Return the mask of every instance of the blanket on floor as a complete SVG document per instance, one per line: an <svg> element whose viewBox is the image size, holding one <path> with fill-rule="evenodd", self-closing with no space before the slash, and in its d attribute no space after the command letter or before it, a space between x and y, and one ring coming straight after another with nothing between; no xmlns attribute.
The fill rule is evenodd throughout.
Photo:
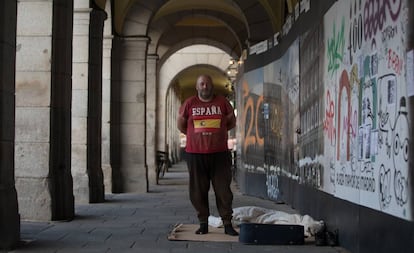
<svg viewBox="0 0 414 253"><path fill-rule="evenodd" d="M300 225L304 226L304 236L309 237L314 236L317 232L322 230L325 225L323 221L318 221L314 219L309 215L291 214L281 211L270 209L254 206L245 206L243 207L238 207L233 209L233 219L232 221L234 226L237 226L245 222L251 223L272 224L291 224ZM215 227L222 227L223 225L220 217L210 216L208 220L210 226Z"/></svg>

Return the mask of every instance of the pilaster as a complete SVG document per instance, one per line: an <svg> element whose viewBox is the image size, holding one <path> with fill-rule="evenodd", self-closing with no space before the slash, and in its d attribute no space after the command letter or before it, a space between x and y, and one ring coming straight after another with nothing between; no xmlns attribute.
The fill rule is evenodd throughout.
<svg viewBox="0 0 414 253"><path fill-rule="evenodd" d="M16 1L12 0L0 1L0 30L4 30L0 34L0 129L0 222L0 249L10 249L15 247L18 243L20 239L20 217L18 211L18 207L17 194L15 186L14 171L14 158L15 112L15 62L16 40L16 32L17 8Z"/></svg>
<svg viewBox="0 0 414 253"><path fill-rule="evenodd" d="M89 53L90 37L89 30L92 8L74 8L74 15L73 38L73 63L72 108L72 146L71 150L72 158L71 169L74 181L74 194L76 203L89 203L89 178L87 168L87 149L88 139L87 135L88 121L88 93L89 71Z"/></svg>
<svg viewBox="0 0 414 253"><path fill-rule="evenodd" d="M149 183L153 185L156 184L156 134L157 130L156 119L156 112L157 98L156 94L157 80L156 76L157 64L159 58L158 55L148 55L147 60L147 70L146 93L146 152L146 158L148 170L148 177Z"/></svg>
<svg viewBox="0 0 414 253"><path fill-rule="evenodd" d="M103 180L101 148L102 140L102 85L103 39L103 24L106 16L103 11L86 8L75 8L74 19L73 83L72 110L72 171L74 178L74 189L75 199L77 203L92 203L104 201L104 187Z"/></svg>
<svg viewBox="0 0 414 253"><path fill-rule="evenodd" d="M146 53L149 40L147 37L131 37L127 38L123 38L120 59L119 106L121 114L119 116L119 143L121 152L120 155L120 172L122 180L123 188L125 192L144 192L148 191L148 181L146 163L146 150L145 146L146 140L146 86Z"/></svg>
<svg viewBox="0 0 414 253"><path fill-rule="evenodd" d="M110 163L110 117L111 95L111 58L112 42L113 36L104 36L103 43L103 49L102 72L102 169L104 177L104 187L106 193L112 193L112 167Z"/></svg>
<svg viewBox="0 0 414 253"><path fill-rule="evenodd" d="M16 187L18 192L19 208L23 219L38 220L49 220L72 219L74 215L74 207L72 189L72 179L70 171L70 134L71 60L72 28L73 7L71 2L53 1L23 1L18 1L18 20L16 46L16 106L15 163Z"/></svg>

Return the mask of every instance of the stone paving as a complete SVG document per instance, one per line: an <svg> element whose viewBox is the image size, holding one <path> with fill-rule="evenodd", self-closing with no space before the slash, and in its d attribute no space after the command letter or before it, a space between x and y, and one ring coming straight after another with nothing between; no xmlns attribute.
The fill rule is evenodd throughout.
<svg viewBox="0 0 414 253"><path fill-rule="evenodd" d="M176 223L198 223L195 214L187 195L188 176L183 162L172 166L160 181L160 185L150 187L150 192L142 194L107 194L105 203L81 205L76 206L76 215L73 221L47 222L37 222L21 221L21 245L11 252L15 253L22 252L56 253L75 252L118 252L171 253L190 252L205 253L236 252L240 253L249 252L310 253L350 253L340 247L316 246L312 243L298 246L285 245L281 246L275 245L247 245L236 242L207 242L169 241L166 237ZM239 193L235 184L234 188L234 207L254 205L294 213L289 206L262 199L246 196ZM213 195L211 193L211 209L212 215L218 216Z"/></svg>

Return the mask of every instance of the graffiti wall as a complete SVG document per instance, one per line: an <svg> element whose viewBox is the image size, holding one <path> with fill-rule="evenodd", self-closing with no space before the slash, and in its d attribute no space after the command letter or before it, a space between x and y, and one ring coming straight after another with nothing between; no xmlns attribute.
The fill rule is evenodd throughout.
<svg viewBox="0 0 414 253"><path fill-rule="evenodd" d="M239 110L238 122L241 140L241 146L242 168L248 172L261 173L266 173L264 166L264 132L265 132L263 116L263 68L244 74L244 78L241 84L242 92L238 94L238 100L242 106L238 106Z"/></svg>
<svg viewBox="0 0 414 253"><path fill-rule="evenodd" d="M406 70L406 46L408 15L408 9L404 0L365 1L348 0L337 2L324 16L324 38L325 50L324 83L325 107L324 122L330 122L329 128L325 128L325 166L331 174L326 189L337 197L397 216L408 220L412 220L409 200L408 163L409 140L408 129Z"/></svg>
<svg viewBox="0 0 414 253"><path fill-rule="evenodd" d="M278 177L286 176L302 184L306 184L339 198L411 221L410 189L408 157L409 149L409 122L407 100L407 59L406 44L408 20L408 10L406 0L342 0L336 2L327 12L319 24L299 37L281 57L270 64L244 74L241 84L242 93L238 94L239 112L239 135L242 141L241 154L243 169L250 172L266 174L267 195L271 199L278 199Z"/></svg>
<svg viewBox="0 0 414 253"><path fill-rule="evenodd" d="M278 188L278 175L284 175L290 177L296 175L296 163L298 156L297 137L293 130L299 127L299 57L298 42L295 42L285 54L285 55L278 60L264 67L245 74L242 84L242 95L239 95L239 100L242 105L243 111L240 120L239 126L244 126L241 130L243 167L247 172L262 173L266 174L266 180L267 196L271 199L277 199L279 191Z"/></svg>
<svg viewBox="0 0 414 253"><path fill-rule="evenodd" d="M295 41L281 58L264 67L264 108L263 112L266 131L264 144L265 166L267 174L267 179L266 183L268 195L270 199L278 200L278 179L279 175L296 178L297 174L298 148L297 135L294 130L299 128L299 42Z"/></svg>
<svg viewBox="0 0 414 253"><path fill-rule="evenodd" d="M325 166L324 159L325 146L324 143L324 134L328 140L332 140L334 135L332 128L332 120L327 116L325 122L323 115L324 105L324 87L323 76L324 56L323 25L321 22L313 29L301 36L300 41L300 123L300 127L299 144L300 148L299 171L299 183L306 184L321 189L329 190L329 184L325 183L330 181L328 167ZM332 103L326 109L332 111L334 110ZM328 94L327 98L331 100L331 95ZM329 149L325 151L329 152Z"/></svg>

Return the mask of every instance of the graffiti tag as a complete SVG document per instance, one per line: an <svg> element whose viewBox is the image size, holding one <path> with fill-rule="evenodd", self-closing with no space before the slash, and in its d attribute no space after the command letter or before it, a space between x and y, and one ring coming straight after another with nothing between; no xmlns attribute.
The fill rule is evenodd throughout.
<svg viewBox="0 0 414 253"><path fill-rule="evenodd" d="M343 57L345 46L345 36L344 38L345 22L343 18L342 20L341 27L337 34L336 29L335 23L333 27L333 33L332 31L333 36L332 38L328 40L328 71L332 74L337 70L338 70L343 59Z"/></svg>

